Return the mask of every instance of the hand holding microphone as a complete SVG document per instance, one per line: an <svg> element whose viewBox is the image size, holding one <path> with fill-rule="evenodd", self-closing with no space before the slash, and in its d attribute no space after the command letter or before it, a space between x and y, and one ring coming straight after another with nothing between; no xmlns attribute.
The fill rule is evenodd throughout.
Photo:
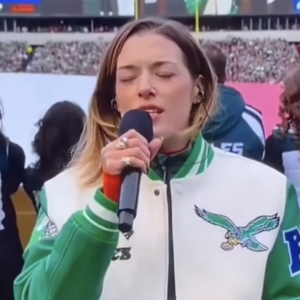
<svg viewBox="0 0 300 300"><path fill-rule="evenodd" d="M103 172L106 174L115 175L121 174L122 178L122 182L119 200L119 208L118 212L119 220L119 230L124 233L132 230L133 222L136 216L137 210L139 191L140 180L142 172L147 173L150 166L151 161L156 155L162 145L162 139L157 138L153 139L153 126L152 119L147 112L140 110L133 110L126 113L122 119L119 132L120 136L117 140L106 146L102 151Z"/></svg>
<svg viewBox="0 0 300 300"><path fill-rule="evenodd" d="M116 175L121 174L124 168L128 166L128 161L130 167L138 168L145 174L149 168L151 160L155 157L158 151L161 146L161 139L157 138L153 139L150 143L140 134L136 130L132 129L122 135L117 139L104 147L101 154L103 167L103 172L112 175Z"/></svg>

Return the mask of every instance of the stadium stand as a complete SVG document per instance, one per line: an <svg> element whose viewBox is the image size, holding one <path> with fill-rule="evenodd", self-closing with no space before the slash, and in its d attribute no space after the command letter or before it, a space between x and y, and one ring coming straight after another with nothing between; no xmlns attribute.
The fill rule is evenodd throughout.
<svg viewBox="0 0 300 300"><path fill-rule="evenodd" d="M85 75L95 75L101 62L101 58L110 39L100 38L93 41L85 40L76 40L76 33L72 41L48 41L44 45L33 47L27 42L16 41L4 42L0 42L0 72L18 72L41 73ZM235 82L270 83L277 83L281 81L288 70L292 68L299 59L299 54L296 45L279 38L257 38L249 39L243 38L229 37L217 42L219 45L228 56L228 80ZM30 51L26 51L29 47Z"/></svg>

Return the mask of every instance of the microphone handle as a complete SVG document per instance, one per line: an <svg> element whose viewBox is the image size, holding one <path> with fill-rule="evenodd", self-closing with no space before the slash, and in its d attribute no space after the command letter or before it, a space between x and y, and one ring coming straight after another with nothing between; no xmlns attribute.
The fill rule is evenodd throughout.
<svg viewBox="0 0 300 300"><path fill-rule="evenodd" d="M121 188L119 206L118 212L119 220L119 229L122 233L126 233L131 231L133 227L133 223L136 216L138 204L139 191L141 175L141 170L134 168L129 168L124 170L123 174L123 180Z"/></svg>

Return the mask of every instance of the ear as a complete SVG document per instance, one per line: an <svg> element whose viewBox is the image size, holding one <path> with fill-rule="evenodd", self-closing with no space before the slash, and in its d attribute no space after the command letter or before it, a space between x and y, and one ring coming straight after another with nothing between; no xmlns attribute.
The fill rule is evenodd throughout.
<svg viewBox="0 0 300 300"><path fill-rule="evenodd" d="M193 98L193 102L194 104L196 100L199 96L199 86L195 83L193 91L193 96L192 100Z"/></svg>
<svg viewBox="0 0 300 300"><path fill-rule="evenodd" d="M203 99L203 89L204 91L203 84L203 77L201 74L195 81L194 85L193 96L193 104L195 104L201 102Z"/></svg>

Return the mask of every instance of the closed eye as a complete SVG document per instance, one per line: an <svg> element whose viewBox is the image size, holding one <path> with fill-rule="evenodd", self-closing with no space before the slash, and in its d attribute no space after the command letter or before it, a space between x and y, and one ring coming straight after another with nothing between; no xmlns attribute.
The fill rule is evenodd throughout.
<svg viewBox="0 0 300 300"><path fill-rule="evenodd" d="M137 77L135 76L132 76L128 77L120 78L120 81L123 82L129 82L135 79Z"/></svg>
<svg viewBox="0 0 300 300"><path fill-rule="evenodd" d="M175 74L171 73L167 73L159 72L155 74L158 76L164 78L170 78Z"/></svg>

